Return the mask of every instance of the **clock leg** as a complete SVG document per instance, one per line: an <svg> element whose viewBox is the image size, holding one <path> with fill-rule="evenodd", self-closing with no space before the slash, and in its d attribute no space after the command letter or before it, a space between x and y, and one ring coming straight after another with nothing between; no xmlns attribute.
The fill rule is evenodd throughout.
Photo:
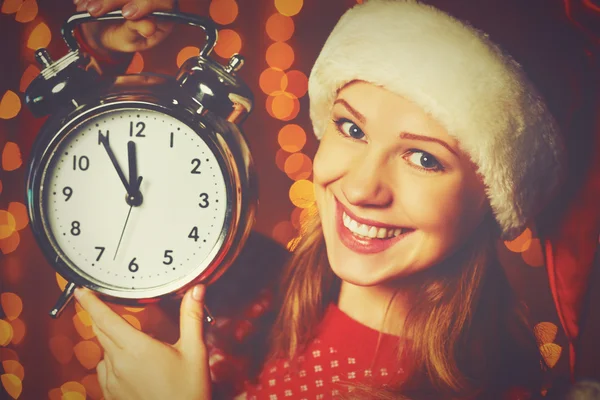
<svg viewBox="0 0 600 400"><path fill-rule="evenodd" d="M76 284L72 282L68 282L64 290L60 296L53 309L49 313L52 318L58 318L62 312L68 304L72 298L74 294L76 288Z"/></svg>

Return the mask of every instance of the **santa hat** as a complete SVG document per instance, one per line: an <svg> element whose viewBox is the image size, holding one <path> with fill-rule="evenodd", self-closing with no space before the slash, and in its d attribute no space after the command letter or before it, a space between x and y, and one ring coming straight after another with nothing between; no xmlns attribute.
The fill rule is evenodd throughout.
<svg viewBox="0 0 600 400"><path fill-rule="evenodd" d="M573 166L574 155L587 160L581 149L563 143L563 138L591 132L590 114L585 91L592 90L590 85L575 81L587 74L589 66L582 39L568 22L559 2L551 3L546 0L433 0L425 2L410 0L369 0L348 10L333 29L314 65L309 78L310 113L315 134L320 139L328 123L337 92L348 83L357 80L373 83L412 100L442 124L474 162L485 183L489 201L504 239L513 239L546 208L561 213L570 222L545 227L546 256L551 287L560 319L570 340L574 341L578 334L577 318L599 232L599 210L581 210L582 205L558 208L567 201L557 193ZM569 186L579 190L579 196L590 196L589 177L576 181L569 175ZM567 235L588 241L585 249L572 250L565 240ZM585 239L571 228L575 223L586 223ZM590 139L586 150L592 150ZM578 198L569 198L572 205Z"/></svg>

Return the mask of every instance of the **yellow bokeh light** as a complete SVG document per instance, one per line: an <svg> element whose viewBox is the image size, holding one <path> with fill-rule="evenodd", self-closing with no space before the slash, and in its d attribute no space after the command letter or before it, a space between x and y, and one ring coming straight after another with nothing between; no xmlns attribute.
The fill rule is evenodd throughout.
<svg viewBox="0 0 600 400"><path fill-rule="evenodd" d="M221 29L218 34L218 40L215 46L214 50L216 54L223 58L230 58L234 54L240 52L242 47L242 40L239 34L233 30L229 29Z"/></svg>
<svg viewBox="0 0 600 400"><path fill-rule="evenodd" d="M46 48L50 44L52 36L49 28L43 21L35 27L31 33L27 42L27 46L29 49L36 50L40 48Z"/></svg>
<svg viewBox="0 0 600 400"><path fill-rule="evenodd" d="M540 239L531 239L526 249L522 254L523 259L529 266L534 267L540 267L544 265L544 255Z"/></svg>
<svg viewBox="0 0 600 400"><path fill-rule="evenodd" d="M2 5L1 12L5 14L12 14L18 12L22 6L24 2L24 0L5 0Z"/></svg>
<svg viewBox="0 0 600 400"><path fill-rule="evenodd" d="M74 392L67 392L62 395L61 400L86 400L86 396L81 394L82 393Z"/></svg>
<svg viewBox="0 0 600 400"><path fill-rule="evenodd" d="M299 98L303 97L307 93L308 87L308 79L306 75L301 71L295 70L291 70L286 73L287 82L287 86L286 91L294 95Z"/></svg>
<svg viewBox="0 0 600 400"><path fill-rule="evenodd" d="M269 66L273 68L278 68L282 70L286 70L293 64L294 60L294 52L291 46L284 42L275 42L268 47L266 53L266 60Z"/></svg>
<svg viewBox="0 0 600 400"><path fill-rule="evenodd" d="M133 57L132 60L127 69L126 74L137 74L143 71L144 67L144 60L142 55L138 52L136 52Z"/></svg>
<svg viewBox="0 0 600 400"><path fill-rule="evenodd" d="M143 307L124 307L125 310L135 313L138 313L143 311L146 309Z"/></svg>
<svg viewBox="0 0 600 400"><path fill-rule="evenodd" d="M38 5L36 0L25 0L25 1L18 11L15 18L17 22L25 23L33 21L36 17L38 13Z"/></svg>
<svg viewBox="0 0 600 400"><path fill-rule="evenodd" d="M13 171L19 168L22 164L22 159L21 152L19 147L16 143L12 142L7 142L4 147L2 154L2 168L6 171Z"/></svg>
<svg viewBox="0 0 600 400"><path fill-rule="evenodd" d="M311 176L312 172L312 161L309 157L302 153L292 153L286 160L284 166L284 170L290 179L297 181L298 180L303 180L307 179Z"/></svg>
<svg viewBox="0 0 600 400"><path fill-rule="evenodd" d="M141 330L141 325L140 321L136 317L132 315L126 314L127 315L122 315L123 318L138 330Z"/></svg>
<svg viewBox="0 0 600 400"><path fill-rule="evenodd" d="M283 42L289 40L292 36L294 32L295 28L292 18L283 15L279 13L273 13L268 19L265 26L268 37L274 41L279 41Z"/></svg>
<svg viewBox="0 0 600 400"><path fill-rule="evenodd" d="M24 368L18 361L14 360L7 360L2 362L2 366L4 370L5 373L12 374L16 376L21 380L25 379L24 378L24 374L25 374Z"/></svg>
<svg viewBox="0 0 600 400"><path fill-rule="evenodd" d="M18 399L22 392L22 382L16 375L12 374L3 374L0 378L3 386L8 394L14 399Z"/></svg>
<svg viewBox="0 0 600 400"><path fill-rule="evenodd" d="M293 16L299 13L303 6L303 0L275 0L275 6L278 12L285 16Z"/></svg>
<svg viewBox="0 0 600 400"><path fill-rule="evenodd" d="M293 183L289 191L289 197L291 201L296 207L303 208L308 208L315 202L313 183L307 180L300 180Z"/></svg>
<svg viewBox="0 0 600 400"><path fill-rule="evenodd" d="M25 336L27 331L26 326L23 320L22 320L18 318L11 321L10 322L12 326L13 330L13 337L11 343L15 345L17 345L21 343Z"/></svg>
<svg viewBox="0 0 600 400"><path fill-rule="evenodd" d="M0 251L5 255L13 252L17 249L20 242L20 237L19 232L15 230L9 237L4 239L0 239ZM11 271L16 274L21 270L13 267ZM13 275L14 279L21 275ZM15 279L13 282L17 280Z"/></svg>
<svg viewBox="0 0 600 400"><path fill-rule="evenodd" d="M65 394L66 395L70 393L75 393L80 395L83 396L83 400L85 400L86 393L86 389L85 388L81 383L74 381L70 381L61 385L60 389L63 394L63 399ZM70 397L69 399L75 400L78 397Z"/></svg>
<svg viewBox="0 0 600 400"><path fill-rule="evenodd" d="M535 335L539 341L544 344L554 342L558 331L558 326L550 322L542 322L535 325L534 330Z"/></svg>
<svg viewBox="0 0 600 400"><path fill-rule="evenodd" d="M176 62L179 69L188 59L195 57L198 57L200 52L200 48L193 46L187 46L180 50L177 56Z"/></svg>
<svg viewBox="0 0 600 400"><path fill-rule="evenodd" d="M13 215L9 212L5 210L0 210L0 239L4 239L10 237L16 229L16 220Z"/></svg>
<svg viewBox="0 0 600 400"><path fill-rule="evenodd" d="M83 341L74 346L74 352L76 357L83 367L89 370L95 368L101 359L102 355L102 350L95 342L91 341Z"/></svg>
<svg viewBox="0 0 600 400"><path fill-rule="evenodd" d="M0 346L7 346L12 341L13 335L14 334L13 329L10 323L2 319L0 319Z"/></svg>
<svg viewBox="0 0 600 400"><path fill-rule="evenodd" d="M39 75L40 71L40 70L36 65L32 64L30 64L24 72L20 82L19 90L22 92L25 92L27 88L34 79Z"/></svg>
<svg viewBox="0 0 600 400"><path fill-rule="evenodd" d="M562 351L562 347L554 343L547 343L540 346L540 352L546 363L550 368L554 367L558 361L561 355Z"/></svg>
<svg viewBox="0 0 600 400"><path fill-rule="evenodd" d="M303 128L296 124L288 124L281 129L278 134L278 142L282 149L290 153L301 151L306 143L306 134Z"/></svg>
<svg viewBox="0 0 600 400"><path fill-rule="evenodd" d="M64 365L70 362L74 354L73 349L73 343L69 337L63 335L59 335L50 339L49 344L50 351L59 363Z"/></svg>
<svg viewBox="0 0 600 400"><path fill-rule="evenodd" d="M68 281L63 278L59 273L56 273L56 280L60 290L63 291L68 283Z"/></svg>
<svg viewBox="0 0 600 400"><path fill-rule="evenodd" d="M213 0L212 1L209 7L209 14L212 19L217 23L223 25L231 24L235 20L238 15L238 6L235 0Z"/></svg>
<svg viewBox="0 0 600 400"><path fill-rule="evenodd" d="M19 96L14 92L10 90L7 90L0 101L0 119L11 119L18 115L21 109L21 101Z"/></svg>
<svg viewBox="0 0 600 400"><path fill-rule="evenodd" d="M505 241L504 243L509 250L513 252L520 253L526 250L528 245L529 245L532 238L532 231L527 227L517 238L511 241Z"/></svg>
<svg viewBox="0 0 600 400"><path fill-rule="evenodd" d="M287 86L287 77L284 71L278 68L266 68L261 74L259 78L259 85L262 91L266 94L270 95L275 93L280 92L285 90Z"/></svg>
<svg viewBox="0 0 600 400"><path fill-rule="evenodd" d="M98 400L102 398L102 392L99 384L97 374L91 374L84 377L81 381L85 388L89 397L93 400Z"/></svg>
<svg viewBox="0 0 600 400"><path fill-rule="evenodd" d="M8 208L8 212L14 216L16 223L16 230L21 230L25 228L28 224L29 220L28 214L26 206L22 203L18 202L10 202Z"/></svg>
<svg viewBox="0 0 600 400"><path fill-rule="evenodd" d="M21 299L18 295L9 292L5 292L0 295L0 303L8 320L11 321L19 317L23 309L23 303Z"/></svg>

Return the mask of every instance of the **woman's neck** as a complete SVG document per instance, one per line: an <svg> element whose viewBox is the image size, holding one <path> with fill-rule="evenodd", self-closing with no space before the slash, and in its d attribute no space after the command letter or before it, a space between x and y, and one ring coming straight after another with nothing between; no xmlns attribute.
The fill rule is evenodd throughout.
<svg viewBox="0 0 600 400"><path fill-rule="evenodd" d="M343 281L342 280L338 302L339 309L356 321L371 328L388 334L401 335L404 321L408 312L410 303L409 298L409 290L403 289L380 286L370 286L372 287L359 286Z"/></svg>

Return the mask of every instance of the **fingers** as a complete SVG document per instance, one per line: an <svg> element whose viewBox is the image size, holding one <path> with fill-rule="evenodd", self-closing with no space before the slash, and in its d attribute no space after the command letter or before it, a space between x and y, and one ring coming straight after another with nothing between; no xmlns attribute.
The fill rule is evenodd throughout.
<svg viewBox="0 0 600 400"><path fill-rule="evenodd" d="M112 400L113 398L108 386L109 365L106 359L103 359L97 364L96 369L99 385L102 391L103 396L105 400Z"/></svg>
<svg viewBox="0 0 600 400"><path fill-rule="evenodd" d="M200 359L206 351L203 338L204 316L204 305L205 285L198 285L187 291L182 301L180 313L180 338L177 345L184 355L189 355L194 359Z"/></svg>
<svg viewBox="0 0 600 400"><path fill-rule="evenodd" d="M73 0L76 6L85 10L93 16L96 17L115 10L121 9L124 17L130 20L137 20L149 14L154 11L161 10L172 10L174 1L172 0Z"/></svg>

